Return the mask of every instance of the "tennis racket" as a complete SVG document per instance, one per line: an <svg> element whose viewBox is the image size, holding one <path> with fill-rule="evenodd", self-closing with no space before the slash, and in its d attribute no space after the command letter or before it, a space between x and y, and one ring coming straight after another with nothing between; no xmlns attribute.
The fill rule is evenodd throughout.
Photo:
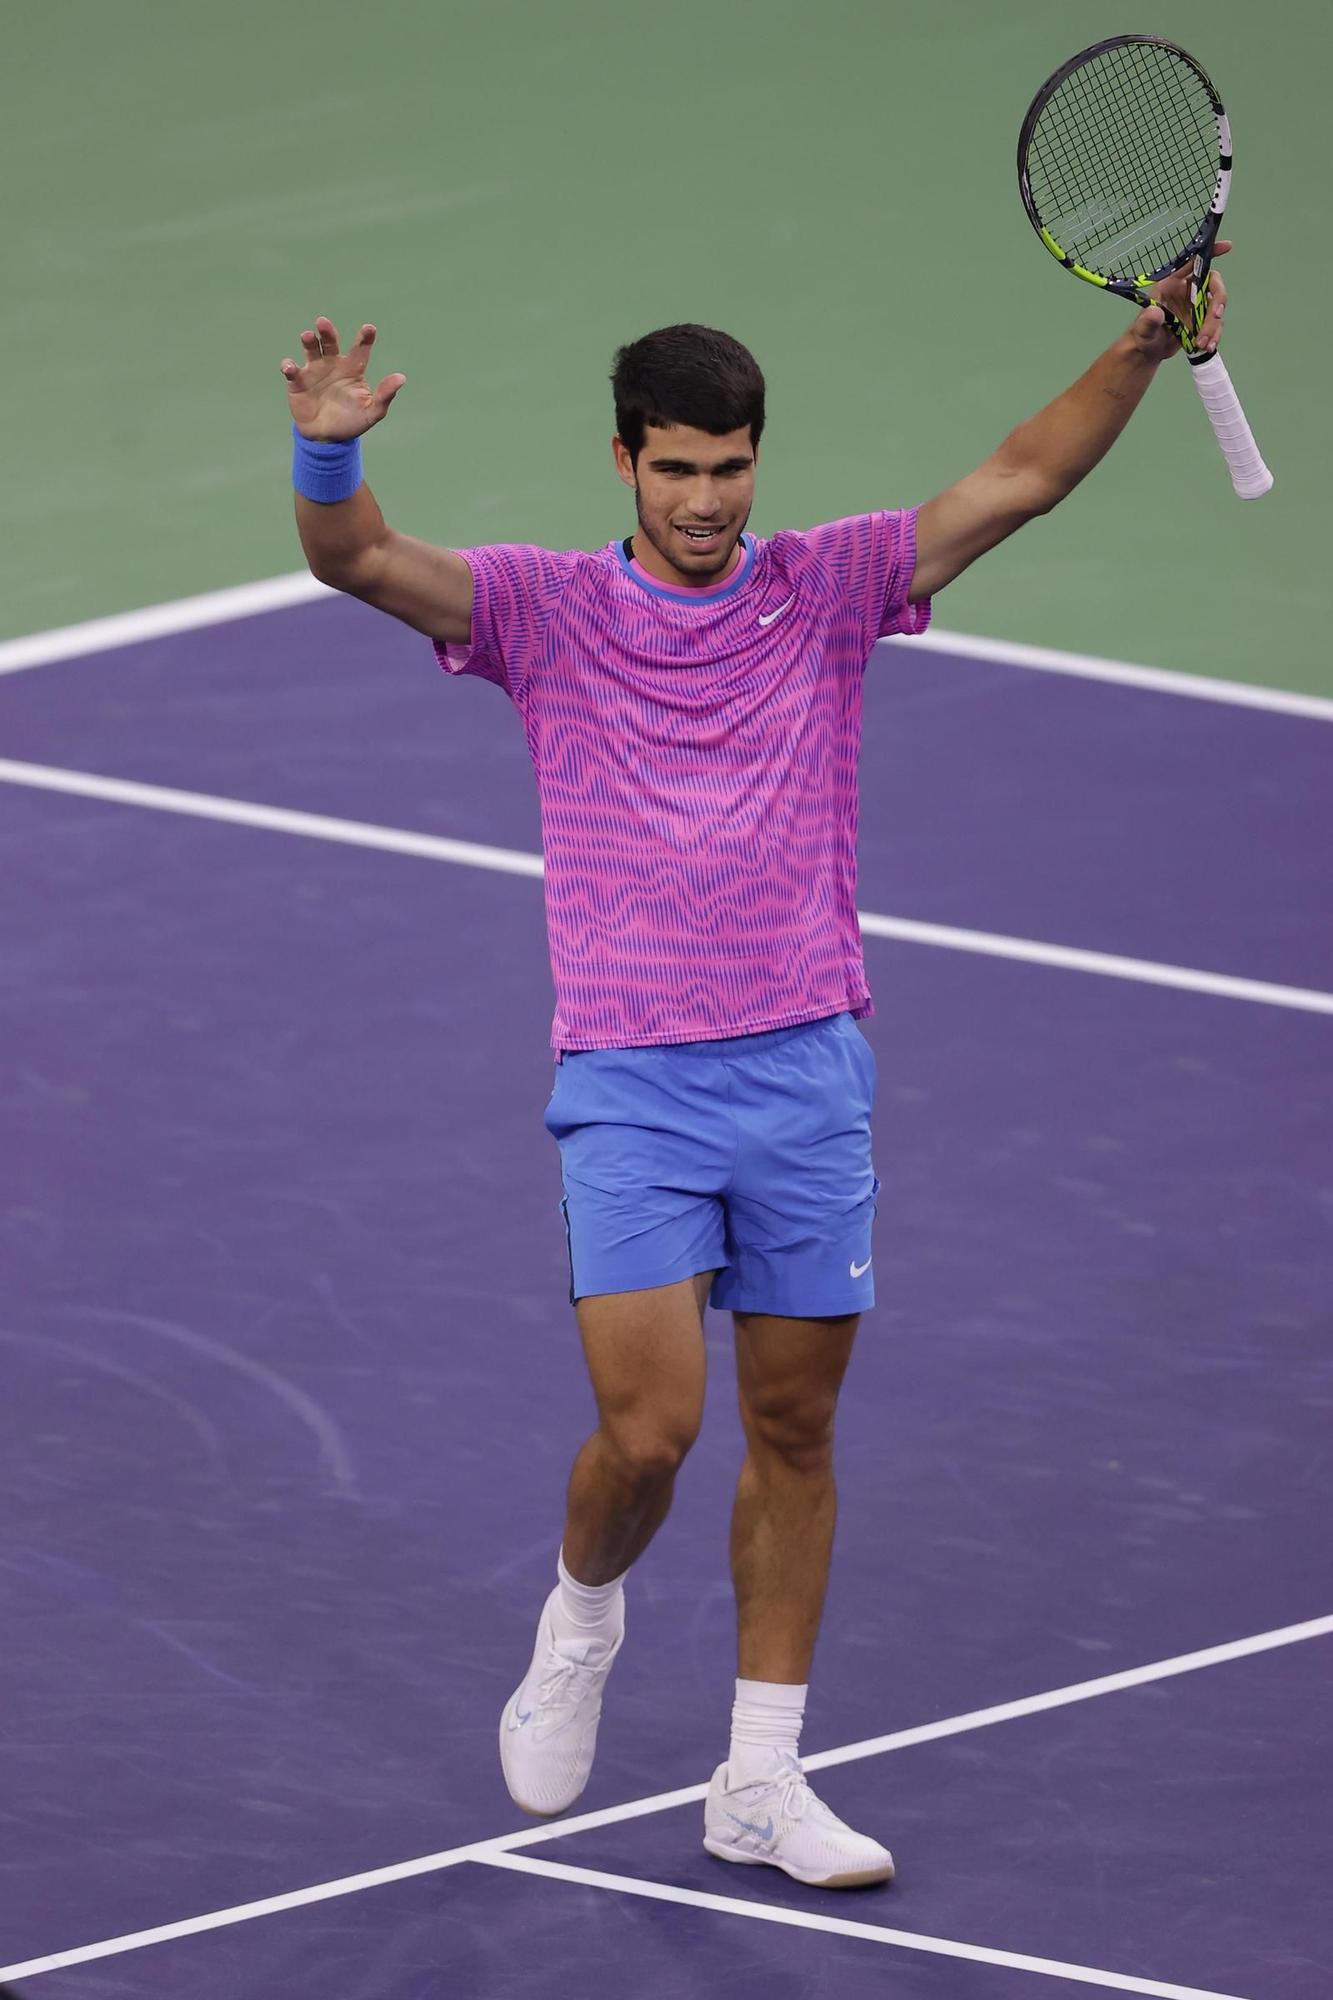
<svg viewBox="0 0 1333 2000"><path fill-rule="evenodd" d="M1210 266L1230 186L1232 162L1229 122L1214 86L1198 62L1178 46L1157 37L1126 35L1099 42L1071 58L1043 84L1024 117L1018 148L1019 190L1032 225L1051 254L1081 279L1141 305L1153 304L1148 287L1191 263L1189 320L1166 311L1167 323L1181 342L1239 498L1258 498L1273 485L1220 354L1196 351L1196 340L1206 316Z"/></svg>

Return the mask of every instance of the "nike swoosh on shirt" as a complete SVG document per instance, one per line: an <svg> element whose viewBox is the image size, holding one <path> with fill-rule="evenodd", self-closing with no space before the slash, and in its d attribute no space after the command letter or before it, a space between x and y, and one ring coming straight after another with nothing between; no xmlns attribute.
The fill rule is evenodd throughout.
<svg viewBox="0 0 1333 2000"><path fill-rule="evenodd" d="M854 1259L850 1264L850 1273L853 1278L857 1278L865 1273L873 1260L873 1254L872 1257L867 1259L864 1264L858 1266Z"/></svg>
<svg viewBox="0 0 1333 2000"><path fill-rule="evenodd" d="M795 601L795 593L788 600L775 611L769 614L758 616L758 622L761 627L766 627L777 621L791 606Z"/></svg>

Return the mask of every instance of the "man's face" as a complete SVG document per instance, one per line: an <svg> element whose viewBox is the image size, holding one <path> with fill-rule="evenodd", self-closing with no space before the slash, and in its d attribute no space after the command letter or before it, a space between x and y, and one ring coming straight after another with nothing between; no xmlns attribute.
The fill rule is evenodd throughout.
<svg viewBox="0 0 1333 2000"><path fill-rule="evenodd" d="M635 467L625 444L618 437L612 442L618 473L635 490L639 526L634 552L644 567L660 581L687 586L709 585L728 573L752 506L757 456L747 426L722 436L681 426L649 427Z"/></svg>

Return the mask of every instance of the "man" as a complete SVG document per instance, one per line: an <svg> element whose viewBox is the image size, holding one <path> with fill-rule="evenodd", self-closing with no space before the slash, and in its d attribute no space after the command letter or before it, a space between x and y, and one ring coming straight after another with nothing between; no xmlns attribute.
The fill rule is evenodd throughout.
<svg viewBox="0 0 1333 2000"><path fill-rule="evenodd" d="M637 530L593 554L503 546L448 552L390 530L361 477L359 435L383 419L406 378L365 379L375 328L364 324L346 355L328 318L302 334L303 362L283 361L294 423L297 526L314 575L426 633L446 671L479 673L505 688L522 714L541 796L558 1070L545 1121L560 1150L572 1290L599 1423L574 1460L556 1584L541 1614L533 1660L501 1719L501 1760L511 1795L528 1812L555 1815L579 1798L591 1770L604 1684L624 1637L624 1577L667 1515L675 1476L699 1429L704 1395L703 1314L707 1303L732 1312L746 1450L731 1526L739 1670L728 1754L713 1776L705 1811L705 1847L721 1859L775 1865L800 1881L831 1888L892 1878L888 1849L845 1826L809 1789L799 1763L799 1735L834 1532L834 1410L862 1311L873 1303L871 1226L878 1187L869 1153L874 1059L854 1020L871 1012L855 909L856 772L863 674L877 636L924 630L933 596L988 549L1065 498L1111 446L1175 343L1158 306L1145 310L1085 374L966 477L913 512L871 514L761 541L747 535L764 414L764 380L751 354L727 335L695 325L660 329L615 357L616 471L635 494ZM1217 346L1226 290L1216 278L1200 346ZM1179 273L1157 291L1183 317L1189 286Z"/></svg>

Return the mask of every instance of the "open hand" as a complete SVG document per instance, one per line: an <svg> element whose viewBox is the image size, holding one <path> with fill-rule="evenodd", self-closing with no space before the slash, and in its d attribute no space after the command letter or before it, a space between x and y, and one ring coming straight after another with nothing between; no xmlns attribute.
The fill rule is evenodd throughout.
<svg viewBox="0 0 1333 2000"><path fill-rule="evenodd" d="M1142 347L1155 359L1161 360L1180 350L1180 342L1162 310L1162 305L1187 327L1193 324L1190 291L1192 264L1191 258L1168 277L1149 288L1152 298L1161 303L1142 309L1130 331ZM1203 325L1195 341L1195 351L1202 354L1214 353L1219 345L1227 297L1226 285L1214 267L1210 271L1207 289L1207 310ZM1231 250L1232 242L1220 239L1214 246L1213 258L1220 258Z"/></svg>
<svg viewBox="0 0 1333 2000"><path fill-rule="evenodd" d="M329 442L350 440L362 434L382 420L406 378L401 372L384 377L373 390L366 384L367 362L377 329L370 323L362 324L351 351L341 354L337 329L325 315L300 337L305 361L300 365L290 358L283 359L280 369L286 381L292 418L299 431L310 440Z"/></svg>

